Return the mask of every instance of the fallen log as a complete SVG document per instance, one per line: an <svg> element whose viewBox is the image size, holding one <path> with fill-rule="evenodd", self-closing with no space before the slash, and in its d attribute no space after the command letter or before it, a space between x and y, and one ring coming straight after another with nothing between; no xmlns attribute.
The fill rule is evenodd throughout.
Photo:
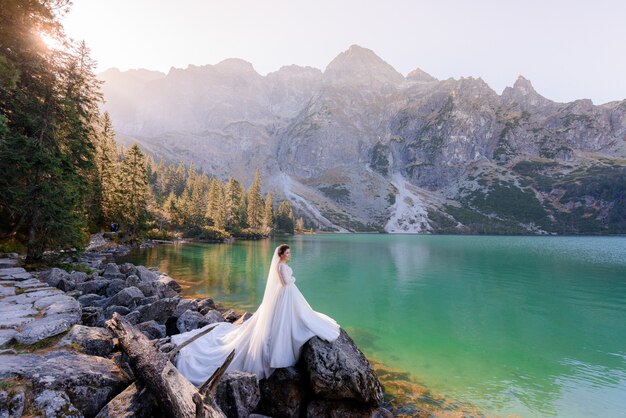
<svg viewBox="0 0 626 418"><path fill-rule="evenodd" d="M157 350L151 341L120 315L115 313L111 320L107 321L106 325L119 340L119 344L128 356L131 367L143 384L153 395L165 414L174 418L224 418L225 416L214 400L214 391L217 383L234 357L234 350L229 356L223 365L198 389L181 374L169 360L167 355Z"/></svg>

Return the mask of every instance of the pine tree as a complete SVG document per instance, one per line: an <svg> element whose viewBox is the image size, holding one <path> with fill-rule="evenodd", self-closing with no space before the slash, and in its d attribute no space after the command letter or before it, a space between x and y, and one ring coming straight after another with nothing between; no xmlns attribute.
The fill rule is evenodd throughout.
<svg viewBox="0 0 626 418"><path fill-rule="evenodd" d="M274 222L272 196L268 191L266 194L265 201L264 214L263 229L268 232L273 228L273 224Z"/></svg>
<svg viewBox="0 0 626 418"><path fill-rule="evenodd" d="M210 182L208 197L207 213L207 217L216 228L223 229L226 223L225 198L222 183L213 177Z"/></svg>
<svg viewBox="0 0 626 418"><path fill-rule="evenodd" d="M291 203L287 200L283 200L280 204L277 211L276 219L276 223L277 229L287 233L294 233L294 217Z"/></svg>
<svg viewBox="0 0 626 418"><path fill-rule="evenodd" d="M96 163L98 174L98 185L100 189L100 198L101 224L109 223L115 221L115 217L121 211L118 193L117 181L118 163L117 153L115 141L115 134L109 114L105 112L101 120L101 128L97 138L96 153Z"/></svg>
<svg viewBox="0 0 626 418"><path fill-rule="evenodd" d="M146 219L146 213L148 194L148 189L146 165L146 160L145 156L137 144L133 144L126 152L121 165L121 171L123 181L123 185L125 192L125 209L122 215L125 223L128 227L131 233L135 233L141 229Z"/></svg>
<svg viewBox="0 0 626 418"><path fill-rule="evenodd" d="M257 169L252 183L248 191L247 214L248 223L252 229L256 231L260 230L263 224L264 216L264 204L261 192L261 183L259 170Z"/></svg>

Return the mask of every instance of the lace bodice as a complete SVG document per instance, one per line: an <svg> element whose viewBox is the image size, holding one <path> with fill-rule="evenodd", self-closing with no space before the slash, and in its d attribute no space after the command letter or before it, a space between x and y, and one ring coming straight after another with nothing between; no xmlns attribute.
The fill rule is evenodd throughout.
<svg viewBox="0 0 626 418"><path fill-rule="evenodd" d="M279 271L279 275L280 275L285 285L293 284L296 280L294 276L292 275L293 271L290 266L285 263L280 263L278 266Z"/></svg>

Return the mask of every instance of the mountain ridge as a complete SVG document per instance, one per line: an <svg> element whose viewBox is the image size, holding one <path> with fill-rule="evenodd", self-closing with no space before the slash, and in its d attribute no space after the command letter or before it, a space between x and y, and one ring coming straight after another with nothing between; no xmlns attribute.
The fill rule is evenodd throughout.
<svg viewBox="0 0 626 418"><path fill-rule="evenodd" d="M579 227L564 225L564 213L574 213L580 205L594 209L580 215L597 220L587 231L609 232L620 228L623 200L606 200L588 191L579 196L557 180L551 190L540 189L547 181L543 177L565 176L572 166L611 177L611 190L625 188L621 178L603 172L604 159L610 160L615 172L622 170L626 135L626 99L598 106L585 99L559 104L540 95L523 75L499 94L480 78L466 77L439 81L419 68L403 76L371 50L354 45L334 58L323 72L312 67L286 66L262 76L245 60L229 59L214 65L189 67L148 81L131 73L127 79L115 72L105 73L103 91L115 126L123 140L135 140L155 154L171 159L192 159L196 165L219 177L234 176L249 182L251 167L258 166L268 180L267 188L291 200L295 207L314 224L336 230L406 232L453 232L580 233ZM523 214L506 212L500 202L490 202L491 195L504 199L524 199L539 218L532 222ZM536 165L545 160L552 162L543 168L520 173L514 168L523 161ZM493 229L485 219L497 219Z"/></svg>

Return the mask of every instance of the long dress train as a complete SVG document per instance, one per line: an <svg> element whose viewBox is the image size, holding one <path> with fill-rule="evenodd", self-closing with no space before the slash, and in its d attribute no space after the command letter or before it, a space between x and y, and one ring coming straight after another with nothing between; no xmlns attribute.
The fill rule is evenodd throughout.
<svg viewBox="0 0 626 418"><path fill-rule="evenodd" d="M262 303L254 314L247 321L240 325L225 323L210 324L202 328L171 337L174 343L179 344L208 328L214 329L182 349L177 357L176 366L180 372L196 385L200 385L223 363L230 352L234 349L236 354L227 371L242 371L254 373L261 379L269 377L275 368L294 366L300 355L302 347L314 335L328 341L334 341L339 335L339 325L331 318L312 309L295 284L295 279L289 266L279 261L276 248L271 264Z"/></svg>

